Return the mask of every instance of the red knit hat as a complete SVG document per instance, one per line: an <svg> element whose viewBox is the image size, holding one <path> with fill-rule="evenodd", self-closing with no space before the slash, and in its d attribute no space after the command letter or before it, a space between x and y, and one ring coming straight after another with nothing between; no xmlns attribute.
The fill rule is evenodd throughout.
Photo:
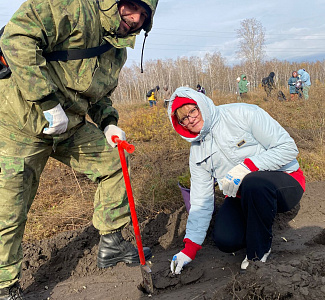
<svg viewBox="0 0 325 300"><path fill-rule="evenodd" d="M198 135L197 133L193 133L183 126L179 124L177 116L174 113L176 110L186 104L193 104L197 105L197 102L192 99L183 97L180 97L176 96L172 104L172 116L171 116L174 129L176 130L176 132L185 137L189 138L193 138L197 136Z"/></svg>

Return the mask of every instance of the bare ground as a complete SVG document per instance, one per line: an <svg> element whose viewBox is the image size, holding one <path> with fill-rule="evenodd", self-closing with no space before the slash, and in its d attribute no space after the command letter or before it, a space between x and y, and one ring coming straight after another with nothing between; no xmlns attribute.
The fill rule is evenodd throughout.
<svg viewBox="0 0 325 300"><path fill-rule="evenodd" d="M222 253L216 248L208 237L197 257L179 276L171 276L169 272L169 261L173 255L182 249L187 215L184 207L169 215L161 213L154 218L141 224L143 244L152 248L153 256L150 263L155 290L153 295L144 294L136 287L143 281L139 265L127 266L123 262L112 268L101 270L96 267L96 259L99 237L97 231L90 225L81 230L60 234L50 239L37 242L24 244L24 259L21 283L27 300L51 299L56 300L67 299L71 300L112 299L187 299L321 299L325 299L325 181L309 183L300 205L294 211L284 214L279 214L274 225L274 237L271 255L266 263L252 263L245 274L240 274L239 267L245 255L245 250L232 254ZM123 235L134 243L131 226L123 231Z"/></svg>

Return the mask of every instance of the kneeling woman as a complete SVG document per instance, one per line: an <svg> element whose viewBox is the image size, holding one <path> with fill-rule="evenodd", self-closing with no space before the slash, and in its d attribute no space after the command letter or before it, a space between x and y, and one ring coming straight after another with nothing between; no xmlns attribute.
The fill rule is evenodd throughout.
<svg viewBox="0 0 325 300"><path fill-rule="evenodd" d="M171 264L171 271L176 274L180 274L182 267L194 259L204 240L209 226L214 208L214 181L217 180L220 189L226 197L217 214L213 231L213 238L218 248L222 251L230 253L245 248L247 254L241 265L241 269L246 269L250 260L260 260L265 262L271 251L272 235L272 226L277 212L285 212L290 210L299 203L305 188L305 179L296 159L298 151L294 141L282 126L267 113L256 105L243 103L215 106L210 98L187 87L180 87L175 91L170 100L168 112L172 124L177 133L191 144L189 161L191 177L191 189L190 193L191 207L187 222L184 249L173 257Z"/></svg>

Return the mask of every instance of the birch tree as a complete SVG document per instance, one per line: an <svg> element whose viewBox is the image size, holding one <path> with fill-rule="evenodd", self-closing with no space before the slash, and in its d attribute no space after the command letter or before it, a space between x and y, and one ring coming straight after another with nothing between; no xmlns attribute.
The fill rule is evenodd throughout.
<svg viewBox="0 0 325 300"><path fill-rule="evenodd" d="M244 59L245 65L250 69L245 72L246 73L253 77L248 81L253 82L254 87L256 87L260 81L257 74L258 74L257 70L262 64L263 60L265 56L265 30L260 22L254 18L249 19L245 19L240 23L241 27L237 31L237 36L239 39L239 49L237 52L238 57Z"/></svg>

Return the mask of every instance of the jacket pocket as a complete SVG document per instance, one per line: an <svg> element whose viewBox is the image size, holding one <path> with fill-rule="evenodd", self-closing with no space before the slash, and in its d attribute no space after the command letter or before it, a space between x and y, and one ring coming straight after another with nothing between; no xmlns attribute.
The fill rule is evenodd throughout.
<svg viewBox="0 0 325 300"><path fill-rule="evenodd" d="M92 83L94 71L98 68L98 60L96 56L92 58L77 60L59 61L58 63L60 67L57 67L58 65L53 64L53 66L56 70L57 74L59 75L63 85L64 86L69 89L76 91L80 93L85 91L89 88Z"/></svg>
<svg viewBox="0 0 325 300"><path fill-rule="evenodd" d="M230 146L231 151L230 152L233 156L232 158L234 162L239 163L243 161L247 157L255 155L258 151L258 144L254 137L250 134L248 133L244 133L243 135L237 136L231 141Z"/></svg>

